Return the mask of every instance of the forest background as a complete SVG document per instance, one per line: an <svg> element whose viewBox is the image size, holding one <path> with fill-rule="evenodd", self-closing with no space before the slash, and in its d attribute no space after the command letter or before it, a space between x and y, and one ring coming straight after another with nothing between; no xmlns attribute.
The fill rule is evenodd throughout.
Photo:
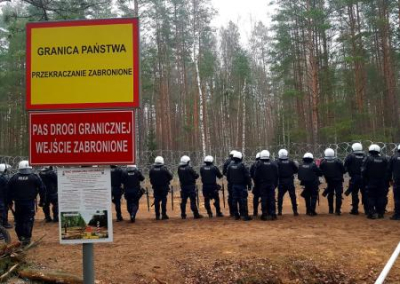
<svg viewBox="0 0 400 284"><path fill-rule="evenodd" d="M142 108L137 111L137 147L139 153L149 151L185 151L206 154L221 149L228 151L234 148L239 150L267 148L273 145L340 143L344 141L365 140L388 142L400 142L399 92L400 76L400 0L293 0L265 1L265 6L275 10L268 26L255 21L247 45L243 45L238 25L232 22L222 27L214 27L211 23L217 12L209 0L5 0L0 0L0 151L1 155L20 156L28 154L28 125L25 107L25 23L32 21L42 21L120 17L133 17L137 11L141 21ZM242 5L251 5L251 0Z"/></svg>

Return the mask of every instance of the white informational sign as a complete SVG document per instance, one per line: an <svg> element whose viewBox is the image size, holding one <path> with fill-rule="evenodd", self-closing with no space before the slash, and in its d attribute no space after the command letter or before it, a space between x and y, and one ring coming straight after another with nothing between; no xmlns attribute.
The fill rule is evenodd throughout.
<svg viewBox="0 0 400 284"><path fill-rule="evenodd" d="M111 176L109 168L93 167L84 167L80 168L59 168L57 172L58 176L59 214L60 244L76 244L106 242L112 242L113 238L112 218L111 207Z"/></svg>

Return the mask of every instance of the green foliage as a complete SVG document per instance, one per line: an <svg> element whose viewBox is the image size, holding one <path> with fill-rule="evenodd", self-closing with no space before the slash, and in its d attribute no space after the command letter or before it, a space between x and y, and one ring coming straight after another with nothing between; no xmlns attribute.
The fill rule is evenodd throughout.
<svg viewBox="0 0 400 284"><path fill-rule="evenodd" d="M84 220L80 214L77 214L77 216L65 216L65 214L69 214L71 213L75 214L77 212L63 212L63 214L61 214L61 223L63 226L74 227L78 227L85 228L86 226L86 224Z"/></svg>

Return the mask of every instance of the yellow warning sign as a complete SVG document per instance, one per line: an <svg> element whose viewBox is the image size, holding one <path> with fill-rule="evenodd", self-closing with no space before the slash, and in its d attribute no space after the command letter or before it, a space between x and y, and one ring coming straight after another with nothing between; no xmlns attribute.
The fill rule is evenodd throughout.
<svg viewBox="0 0 400 284"><path fill-rule="evenodd" d="M54 109L120 108L139 107L139 41L138 18L131 19L117 19L40 23L31 23L27 25L27 110Z"/></svg>

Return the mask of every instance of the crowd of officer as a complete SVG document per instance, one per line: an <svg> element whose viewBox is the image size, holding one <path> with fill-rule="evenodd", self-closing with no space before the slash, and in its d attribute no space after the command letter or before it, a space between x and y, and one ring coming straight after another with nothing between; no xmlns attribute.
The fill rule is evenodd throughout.
<svg viewBox="0 0 400 284"><path fill-rule="evenodd" d="M317 216L316 207L319 202L320 177L325 177L326 187L321 195L327 198L329 209L329 214L341 215L342 209L344 174L348 173L350 177L348 189L343 193L347 196L351 194L352 202L350 214L359 215L360 195L365 215L370 219L384 218L388 201L389 184L393 182L393 189L395 205L394 214L391 219L400 221L400 146L395 154L390 158L381 155L381 150L379 146L374 144L369 147L368 155L364 152L361 143L353 143L352 148L352 153L347 156L343 162L337 157L334 150L330 148L325 150L323 159L315 160L312 153L306 153L300 164L290 159L287 150L283 149L279 151L277 160L271 159L270 151L264 150L256 154L256 161L249 167L243 163L243 154L237 151L232 151L223 166L222 173L214 163L213 156L206 156L198 174L190 164L190 157L182 156L177 170L181 192L181 219L187 219L186 206L189 198L190 208L195 219L201 218L197 204L196 180L201 179L204 202L207 213L210 218L214 216L210 203L213 199L217 217L223 217L221 208L218 179L226 177L228 190L228 203L230 216L238 220L252 221L248 208L248 192L253 191L253 217L257 217L259 208L261 203L261 220L276 220L282 213L283 200L286 193L290 196L294 217L299 215L295 185L295 175L303 188L301 195L305 202L306 214L310 216ZM154 191L154 205L157 220L169 219L167 212L167 199L173 175L164 163L164 159L158 156L150 170L150 182ZM136 196L133 202L137 204L144 191L140 188L140 182L145 179L136 166L132 166L130 179L134 180ZM120 201L116 201L117 220L122 220L120 213ZM137 210L127 210L131 215L131 222L135 221ZM123 182L118 181L119 191ZM121 193L116 195L120 199ZM276 201L276 188L278 192ZM133 207L128 203L128 208Z"/></svg>
<svg viewBox="0 0 400 284"><path fill-rule="evenodd" d="M400 144L395 155L389 158L382 155L380 147L375 144L371 145L366 155L360 143L354 143L350 154L345 158L344 162L337 158L333 149L329 148L325 150L323 159L315 160L312 153L305 153L300 164L290 159L287 150L281 149L278 153L278 159L273 160L268 149L257 153L255 162L249 167L244 164L242 152L232 151L223 166L222 173L215 164L212 156L206 156L199 173L192 167L188 156L182 156L177 171L180 184L181 202L180 207L182 220L187 218L186 207L188 199L194 219L204 218L199 212L196 182L200 177L206 212L210 218L214 217L210 202L214 201L215 217L223 217L219 192L222 188L217 181L225 176L227 181L229 214L236 220L252 220L248 208L248 192L253 191L253 217L257 217L261 203L261 220L276 220L282 213L284 194L289 193L294 216L299 216L295 184L295 174L303 188L300 196L304 198L307 216L317 216L316 208L319 198L320 177L325 177L326 187L321 195L327 198L330 214L341 215L342 209L344 174L348 173L350 177L348 189L343 193L347 196L351 194L352 202L350 214L359 215L360 195L365 215L370 219L384 218L388 201L389 184L393 184L394 208L393 220L400 220ZM25 244L30 243L35 216L37 195L41 196L39 206L43 208L46 222L58 222L57 174L52 167L45 167L36 175L27 161L21 161L18 166L18 172L11 177L8 164L0 164L0 224L8 229L12 227L8 221L8 211L13 212L15 223L15 230L19 239ZM111 166L111 176L112 200L115 205L117 221L122 221L121 198L125 197L131 223L135 222L141 198L146 191L140 185L146 179L136 165L128 165L125 171L117 166ZM164 162L163 157L157 156L148 176L154 193L155 216L157 220L169 219L167 212L167 200L173 175Z"/></svg>

